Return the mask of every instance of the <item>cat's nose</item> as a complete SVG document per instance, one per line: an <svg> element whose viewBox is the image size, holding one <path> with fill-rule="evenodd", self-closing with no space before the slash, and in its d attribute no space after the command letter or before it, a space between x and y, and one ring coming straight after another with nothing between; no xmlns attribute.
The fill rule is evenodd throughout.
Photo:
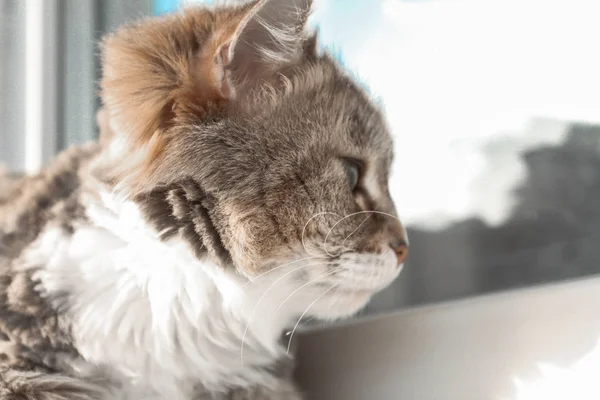
<svg viewBox="0 0 600 400"><path fill-rule="evenodd" d="M389 221L388 230L388 241L389 245L396 255L397 259L397 265L400 266L404 263L407 258L408 254L408 242L407 233L403 226L399 220L393 220Z"/></svg>
<svg viewBox="0 0 600 400"><path fill-rule="evenodd" d="M390 240L390 246L396 254L397 260L399 266L404 263L408 255L408 245L406 241L402 238L398 238Z"/></svg>

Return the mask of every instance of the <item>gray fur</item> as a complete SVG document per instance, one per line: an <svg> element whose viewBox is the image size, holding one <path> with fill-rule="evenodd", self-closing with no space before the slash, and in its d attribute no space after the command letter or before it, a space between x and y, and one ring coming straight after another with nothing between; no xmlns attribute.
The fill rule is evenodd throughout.
<svg viewBox="0 0 600 400"><path fill-rule="evenodd" d="M0 399L5 400L98 400L102 399L103 391L99 386L76 379L61 375L53 375L37 372L20 371L12 369L4 369L0 371Z"/></svg>
<svg viewBox="0 0 600 400"><path fill-rule="evenodd" d="M78 354L71 341L69 323L64 314L54 307L36 291L36 283L32 278L32 270L22 270L20 255L49 223L59 224L67 235L77 221L84 218L78 200L80 187L79 170L97 151L97 146L90 146L66 151L47 169L38 175L3 182L11 188L5 202L0 202L0 364L0 399L28 400L64 400L68 399L87 400L97 399L98 388L77 379L55 374L64 366L65 360L78 358Z"/></svg>

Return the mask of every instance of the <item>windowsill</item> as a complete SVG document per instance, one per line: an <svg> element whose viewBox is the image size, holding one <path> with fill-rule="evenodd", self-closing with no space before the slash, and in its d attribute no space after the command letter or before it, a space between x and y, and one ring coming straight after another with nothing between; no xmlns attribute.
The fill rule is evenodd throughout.
<svg viewBox="0 0 600 400"><path fill-rule="evenodd" d="M537 363L551 363L560 366L568 366L590 351L600 336L600 321L597 308L600 298L600 278L596 277L540 286L408 309L394 313L311 330L299 336L298 357L298 379L310 399L344 400L385 399L461 399L513 398L515 388L513 379L537 377Z"/></svg>

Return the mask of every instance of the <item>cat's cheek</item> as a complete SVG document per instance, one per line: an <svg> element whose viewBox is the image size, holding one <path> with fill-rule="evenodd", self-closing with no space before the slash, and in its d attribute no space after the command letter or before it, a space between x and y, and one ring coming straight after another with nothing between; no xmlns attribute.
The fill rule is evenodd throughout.
<svg viewBox="0 0 600 400"><path fill-rule="evenodd" d="M254 260L257 257L249 240L249 236L242 225L234 225L231 229L232 236L229 242L229 250L234 266L244 275L253 275L252 272L257 269Z"/></svg>
<svg viewBox="0 0 600 400"><path fill-rule="evenodd" d="M228 249L230 253L232 261L237 271L248 278L251 278L261 274L263 264L261 261L263 258L262 249L259 242L256 238L257 233L261 235L265 234L247 220L243 221L237 217L235 223L231 224L229 229L230 235L228 242Z"/></svg>
<svg viewBox="0 0 600 400"><path fill-rule="evenodd" d="M275 257L282 248L283 240L277 230L259 207L240 207L228 202L223 208L228 216L227 222L226 237L222 237L229 252L233 263L238 272L248 278L253 278L265 272L271 266L267 261Z"/></svg>

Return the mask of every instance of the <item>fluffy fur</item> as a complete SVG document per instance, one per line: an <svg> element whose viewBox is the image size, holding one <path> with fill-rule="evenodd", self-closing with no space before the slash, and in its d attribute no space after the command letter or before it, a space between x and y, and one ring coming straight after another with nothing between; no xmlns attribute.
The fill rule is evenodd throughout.
<svg viewBox="0 0 600 400"><path fill-rule="evenodd" d="M388 193L387 183L393 148L382 114L329 56L317 53L315 36L304 33L311 1L283 1L255 1L235 7L189 9L178 15L146 20L122 28L104 40L102 92L104 108L97 118L102 132L100 143L67 152L38 176L10 183L10 201L0 199L0 358L0 394L9 399L299 399L290 377L291 369L282 333L303 317L334 319L351 315L396 277L406 256L406 237ZM359 174L356 186L350 177Z"/></svg>

